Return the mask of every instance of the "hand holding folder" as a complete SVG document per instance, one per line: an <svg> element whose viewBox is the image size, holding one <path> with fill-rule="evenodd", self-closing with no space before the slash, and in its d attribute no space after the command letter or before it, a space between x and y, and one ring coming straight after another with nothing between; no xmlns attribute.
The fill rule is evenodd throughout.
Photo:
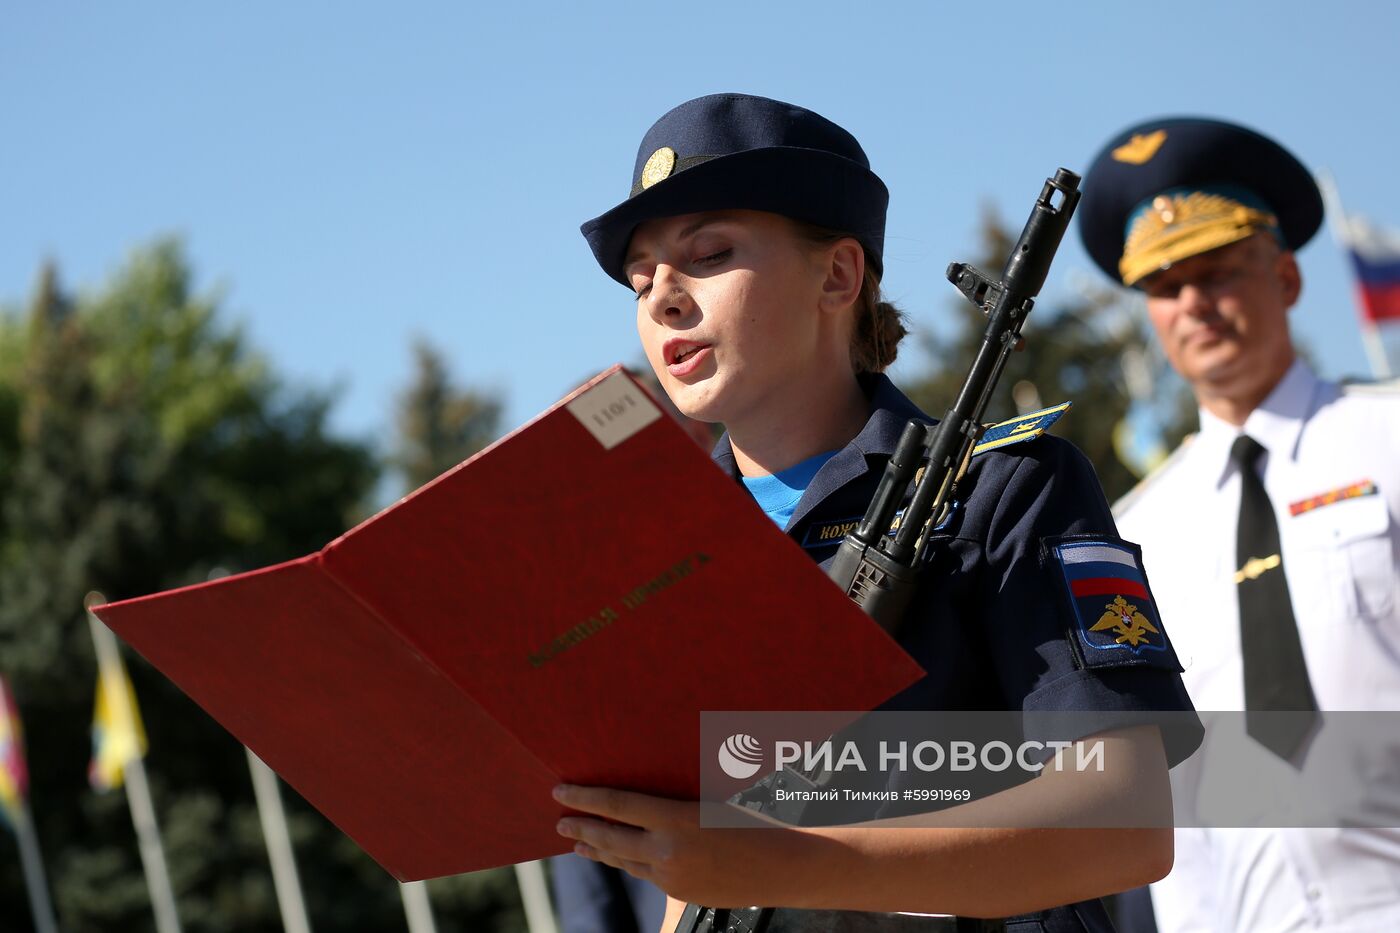
<svg viewBox="0 0 1400 933"><path fill-rule="evenodd" d="M400 880L413 880L531 860L569 849L553 827L564 811L550 796L559 782L618 787L687 800L698 795L699 745L701 710L870 709L918 678L922 670L821 572L619 367L613 367L514 433L307 557L204 584L96 608L96 614Z"/></svg>

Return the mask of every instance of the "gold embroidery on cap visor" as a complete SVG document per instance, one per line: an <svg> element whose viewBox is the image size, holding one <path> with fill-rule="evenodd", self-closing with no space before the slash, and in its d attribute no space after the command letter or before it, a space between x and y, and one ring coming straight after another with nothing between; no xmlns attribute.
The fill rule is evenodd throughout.
<svg viewBox="0 0 1400 933"><path fill-rule="evenodd" d="M1116 161L1136 165L1142 165L1149 161L1157 152L1167 137L1166 130L1159 129L1150 134L1136 134L1126 143L1112 150L1112 156Z"/></svg>
<svg viewBox="0 0 1400 933"><path fill-rule="evenodd" d="M676 152L669 147L661 147L650 156L645 164L641 175L640 184L643 190L668 177L673 170L676 163Z"/></svg>
<svg viewBox="0 0 1400 933"><path fill-rule="evenodd" d="M1274 215L1245 205L1222 195L1194 192L1155 198L1151 206L1134 220L1128 232L1119 268L1123 284L1131 286L1146 276L1183 259L1242 240L1256 232L1276 227L1278 222Z"/></svg>

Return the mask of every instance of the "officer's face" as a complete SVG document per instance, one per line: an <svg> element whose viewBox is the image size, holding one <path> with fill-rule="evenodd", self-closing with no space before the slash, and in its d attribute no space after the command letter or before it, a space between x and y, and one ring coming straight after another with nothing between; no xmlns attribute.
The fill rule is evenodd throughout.
<svg viewBox="0 0 1400 933"><path fill-rule="evenodd" d="M1293 359L1286 313L1297 299L1302 283L1293 253L1282 250L1269 234L1256 234L1244 240L1184 260L1143 280L1149 317L1170 363L1197 391L1228 396L1249 395L1278 378Z"/></svg>
<svg viewBox="0 0 1400 933"><path fill-rule="evenodd" d="M795 391L812 378L813 363L830 344L829 325L817 311L825 271L789 221L778 215L755 211L724 211L656 219L640 226L631 240L626 273L637 297L638 332L649 361L664 389L684 414L706 422L730 422L753 410L774 393Z"/></svg>

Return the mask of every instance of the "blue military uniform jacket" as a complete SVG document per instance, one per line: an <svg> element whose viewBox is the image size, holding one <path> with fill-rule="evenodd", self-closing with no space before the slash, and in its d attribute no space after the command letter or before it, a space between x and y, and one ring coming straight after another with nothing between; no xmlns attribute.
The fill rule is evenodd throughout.
<svg viewBox="0 0 1400 933"><path fill-rule="evenodd" d="M1121 541L1091 465L1077 448L1060 438L1045 435L976 455L959 486L957 507L937 533L931 564L897 639L928 674L886 704L887 709L957 710L1100 711L1098 731L1143 720L1127 718L1145 711L1191 711L1193 707L1179 676L1180 667L1162 626L1155 645L1119 646L1092 629L1094 599L1075 596L1073 554L1107 550L1142 573L1137 546ZM882 374L861 377L873 411L864 429L820 468L798 503L785 531L824 566L834 557L844 527L862 516L907 420L930 420ZM1053 909L1008 923L1009 930L1092 931L1113 929L1100 904L1092 901ZM1163 728L1169 762L1173 765L1192 753L1202 737L1198 724L1182 727ZM714 450L714 460L737 479L738 471L726 434Z"/></svg>

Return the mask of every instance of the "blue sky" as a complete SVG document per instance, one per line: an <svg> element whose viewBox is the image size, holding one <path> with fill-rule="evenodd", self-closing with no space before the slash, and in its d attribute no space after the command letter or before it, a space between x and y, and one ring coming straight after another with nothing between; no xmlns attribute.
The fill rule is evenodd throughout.
<svg viewBox="0 0 1400 933"><path fill-rule="evenodd" d="M458 379L503 393L509 428L542 410L578 381L614 362L638 360L630 295L599 272L576 228L626 195L635 148L649 123L676 103L708 92L745 91L798 102L851 129L892 191L885 287L924 330L946 321L953 291L941 276L948 261L974 257L979 209L986 201L1019 226L1044 177L1060 164L1080 171L1110 134L1149 115L1196 112L1247 122L1282 140L1311 167L1331 171L1349 208L1400 227L1400 193L1391 170L1399 142L1393 95L1400 86L1400 8L1392 4L1280 2L855 4L750 1L695 4L140 3L15 5L0 28L0 112L7 140L0 168L0 302L15 304L29 294L41 259L54 257L70 287L95 288L134 247L171 232L184 238L202 287L224 289L226 310L295 383L337 388L336 427L362 437L386 437L395 396L410 376L410 339L422 334L446 351ZM1306 288L1294 324L1329 376L1366 372L1344 259L1326 233L1301 253ZM1051 272L1047 300L1096 271L1071 235Z"/></svg>

